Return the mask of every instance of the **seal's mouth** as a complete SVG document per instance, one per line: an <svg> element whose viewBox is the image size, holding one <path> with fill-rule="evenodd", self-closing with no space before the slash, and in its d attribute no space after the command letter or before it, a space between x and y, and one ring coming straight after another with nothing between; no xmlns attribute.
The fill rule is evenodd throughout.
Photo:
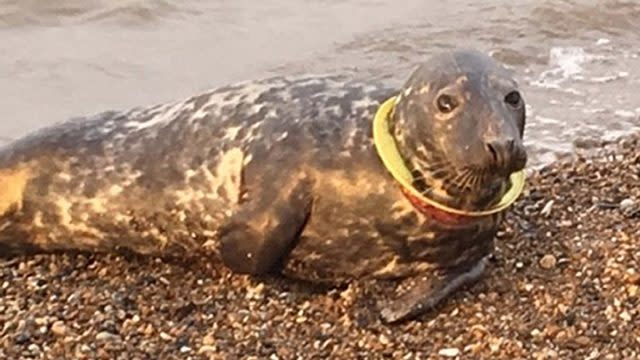
<svg viewBox="0 0 640 360"><path fill-rule="evenodd" d="M414 184L414 174L409 170L401 156L394 139L392 135L389 131L388 122L388 116L394 106L395 96L386 100L379 108L375 116L373 124L373 136L374 142L377 152L383 163L395 180L399 182L403 192L408 195L414 204L418 202L427 206L452 214L471 217L476 217L490 215L503 211L514 203L521 193L524 187L525 181L524 169L509 174L510 184L509 188L498 202L491 208L479 211L474 211L454 208L438 202L425 196Z"/></svg>

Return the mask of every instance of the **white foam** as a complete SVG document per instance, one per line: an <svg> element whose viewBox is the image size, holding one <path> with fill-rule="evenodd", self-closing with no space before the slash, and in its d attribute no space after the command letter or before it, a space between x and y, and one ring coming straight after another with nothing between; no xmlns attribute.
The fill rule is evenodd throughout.
<svg viewBox="0 0 640 360"><path fill-rule="evenodd" d="M616 141L632 132L637 130L638 128L637 126L633 126L629 128L622 130L609 130L604 133L601 138L605 141Z"/></svg>
<svg viewBox="0 0 640 360"><path fill-rule="evenodd" d="M538 79L531 82L532 85L545 88L549 88L560 89L560 84L564 81L570 78L579 78L584 70L582 65L595 57L587 54L583 48L579 47L552 47L549 53L549 63L550 69L544 71L539 75ZM572 92L577 94L577 91L572 89ZM566 91L568 89L562 89Z"/></svg>
<svg viewBox="0 0 640 360"><path fill-rule="evenodd" d="M607 109L603 108L583 108L583 113L587 114L591 114L606 113L607 111Z"/></svg>
<svg viewBox="0 0 640 360"><path fill-rule="evenodd" d="M624 110L615 110L614 113L617 116L623 117L632 118L636 117L636 113L634 111Z"/></svg>
<svg viewBox="0 0 640 360"><path fill-rule="evenodd" d="M552 118L538 115L535 117L538 123L543 124L559 124L560 122L559 120Z"/></svg>
<svg viewBox="0 0 640 360"><path fill-rule="evenodd" d="M620 72L620 73L613 75L594 77L592 77L588 80L593 83L605 83L617 80L624 78L628 76L628 73L624 72Z"/></svg>
<svg viewBox="0 0 640 360"><path fill-rule="evenodd" d="M588 61L590 57L586 53L582 47L555 47L550 50L550 65L561 70L564 76L571 76L583 72L583 69L581 65Z"/></svg>

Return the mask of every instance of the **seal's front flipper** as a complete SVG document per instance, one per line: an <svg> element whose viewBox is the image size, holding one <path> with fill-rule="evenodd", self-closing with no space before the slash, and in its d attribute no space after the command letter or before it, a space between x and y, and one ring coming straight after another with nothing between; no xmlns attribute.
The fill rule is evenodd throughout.
<svg viewBox="0 0 640 360"><path fill-rule="evenodd" d="M382 320L387 323L391 323L403 321L420 315L428 311L450 295L464 286L476 282L483 274L486 267L486 258L471 266L452 270L440 276L428 276L424 278L420 278L414 286L406 293L386 306L382 308L381 313Z"/></svg>
<svg viewBox="0 0 640 360"><path fill-rule="evenodd" d="M299 235L302 231L311 212L312 198L312 189L311 182L307 179L301 179L287 189L283 187L268 194L263 194L257 199L251 199L241 205L240 209L222 228L220 232L220 253L224 264L234 272L256 275L262 275L273 271L296 244Z"/></svg>

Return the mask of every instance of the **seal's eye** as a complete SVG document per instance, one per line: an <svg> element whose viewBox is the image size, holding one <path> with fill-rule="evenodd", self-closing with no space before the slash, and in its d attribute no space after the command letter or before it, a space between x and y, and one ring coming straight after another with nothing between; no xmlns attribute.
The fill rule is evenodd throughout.
<svg viewBox="0 0 640 360"><path fill-rule="evenodd" d="M437 104L438 110L443 113L449 113L453 111L458 105L458 104L457 100L453 97L449 95L445 94L443 94L438 97L436 102Z"/></svg>
<svg viewBox="0 0 640 360"><path fill-rule="evenodd" d="M506 103L514 107L516 107L520 104L521 98L520 93L517 91L512 91L506 95L504 99Z"/></svg>

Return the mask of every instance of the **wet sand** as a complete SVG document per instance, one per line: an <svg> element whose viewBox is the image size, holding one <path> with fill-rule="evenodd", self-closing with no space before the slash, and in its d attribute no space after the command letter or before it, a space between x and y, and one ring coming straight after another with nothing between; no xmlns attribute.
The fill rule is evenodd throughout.
<svg viewBox="0 0 640 360"><path fill-rule="evenodd" d="M485 280L451 298L428 315L400 325L384 326L376 316L376 298L393 296L393 282L358 282L341 289L315 289L279 279L258 280L231 274L213 259L199 259L182 263L108 255L58 255L27 257L0 264L0 359L313 359L317 358L364 359L639 359L640 351L640 136L603 146L598 153L554 163L530 176L526 191L508 217L499 238L495 255Z"/></svg>

